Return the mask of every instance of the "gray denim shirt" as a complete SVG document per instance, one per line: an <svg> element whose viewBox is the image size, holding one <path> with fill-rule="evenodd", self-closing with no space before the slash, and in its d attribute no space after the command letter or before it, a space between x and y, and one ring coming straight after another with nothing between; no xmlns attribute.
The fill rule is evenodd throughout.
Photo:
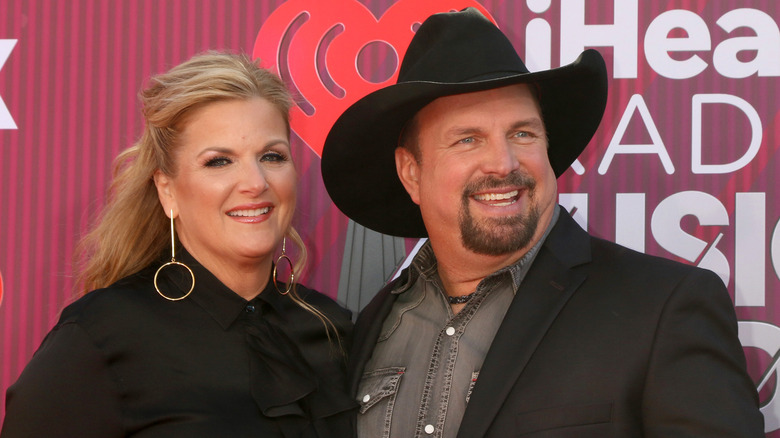
<svg viewBox="0 0 780 438"><path fill-rule="evenodd" d="M438 276L436 259L429 241L420 249L407 271L407 280L401 282L391 293L399 295L384 323L374 351L364 370L357 397L361 406L358 417L358 434L360 438L399 437L455 437L487 352L513 298L542 243L558 218L558 208L542 239L518 261L484 278L477 287L475 294L458 314L453 314Z"/></svg>

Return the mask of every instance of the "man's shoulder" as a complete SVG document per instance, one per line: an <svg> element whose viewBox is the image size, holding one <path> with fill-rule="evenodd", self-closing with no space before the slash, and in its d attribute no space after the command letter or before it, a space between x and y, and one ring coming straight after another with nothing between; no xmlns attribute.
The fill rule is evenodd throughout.
<svg viewBox="0 0 780 438"><path fill-rule="evenodd" d="M634 266L638 268L670 270L674 272L687 272L700 269L694 266L672 259L660 256L648 254L635 250L609 240L593 236L591 236L591 247L594 259L606 259L612 262L617 263L621 266L628 267Z"/></svg>
<svg viewBox="0 0 780 438"><path fill-rule="evenodd" d="M635 272L640 271L663 272L669 275L684 275L704 270L682 262L659 256L646 254L600 237L595 236L582 228L575 220L563 212L545 244L553 254L569 266L587 265L592 269L603 269L611 271L622 271Z"/></svg>
<svg viewBox="0 0 780 438"><path fill-rule="evenodd" d="M392 292L402 280L401 278L397 278L387 283L378 291L364 308L360 311L356 322L356 326L361 324L362 321L374 321L379 316L388 300L395 300Z"/></svg>
<svg viewBox="0 0 780 438"><path fill-rule="evenodd" d="M607 274L603 277L614 284L635 285L638 290L645 289L653 289L657 294L661 289L674 288L683 283L689 288L697 288L696 284L707 289L717 289L726 290L720 277L713 271L675 260L655 255L646 254L598 237L591 237L591 243L592 257L590 270Z"/></svg>

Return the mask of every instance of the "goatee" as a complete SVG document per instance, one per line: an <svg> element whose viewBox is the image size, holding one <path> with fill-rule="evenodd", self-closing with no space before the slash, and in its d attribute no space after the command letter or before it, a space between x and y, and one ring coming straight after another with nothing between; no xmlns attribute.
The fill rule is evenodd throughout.
<svg viewBox="0 0 780 438"><path fill-rule="evenodd" d="M464 190L459 218L459 224L462 243L466 248L479 254L498 256L515 252L527 246L531 241L537 229L541 213L535 201L535 195L536 181L528 175L518 172L514 172L501 179L489 176L469 183ZM497 218L485 218L477 220L471 214L469 207L472 195L477 192L506 186L513 186L525 190L529 204L529 210L527 214Z"/></svg>

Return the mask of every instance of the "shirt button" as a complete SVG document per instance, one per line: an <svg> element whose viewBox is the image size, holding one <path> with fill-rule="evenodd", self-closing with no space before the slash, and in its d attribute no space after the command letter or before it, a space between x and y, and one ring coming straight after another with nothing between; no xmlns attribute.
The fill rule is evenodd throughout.
<svg viewBox="0 0 780 438"><path fill-rule="evenodd" d="M447 327L445 331L445 333L449 336L451 336L455 334L455 328L453 327Z"/></svg>
<svg viewBox="0 0 780 438"><path fill-rule="evenodd" d="M363 403L367 403L371 398L369 394L367 394L363 396L362 401Z"/></svg>
<svg viewBox="0 0 780 438"><path fill-rule="evenodd" d="M426 434L433 434L433 433L435 430L434 426L430 424L425 426L424 430Z"/></svg>
<svg viewBox="0 0 780 438"><path fill-rule="evenodd" d="M254 313L256 309L254 304L249 304L245 307L245 311L248 313Z"/></svg>

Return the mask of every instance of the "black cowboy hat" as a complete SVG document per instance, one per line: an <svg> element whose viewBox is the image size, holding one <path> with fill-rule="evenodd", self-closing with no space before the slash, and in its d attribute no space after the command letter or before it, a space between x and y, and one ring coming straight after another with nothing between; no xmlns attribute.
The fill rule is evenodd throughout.
<svg viewBox="0 0 780 438"><path fill-rule="evenodd" d="M473 7L459 12L435 14L424 21L411 41L400 68L397 83L369 94L348 108L337 120L328 134L323 148L321 166L325 186L334 203L346 215L357 223L381 233L404 237L426 237L427 233L419 208L411 199L397 176L394 155L401 132L408 121L422 108L439 97L486 90L521 83L536 84L549 141L548 157L556 176L560 176L586 147L596 130L604 113L607 96L607 75L604 60L596 50L585 50L576 61L563 67L530 73L506 36L490 21Z"/></svg>

